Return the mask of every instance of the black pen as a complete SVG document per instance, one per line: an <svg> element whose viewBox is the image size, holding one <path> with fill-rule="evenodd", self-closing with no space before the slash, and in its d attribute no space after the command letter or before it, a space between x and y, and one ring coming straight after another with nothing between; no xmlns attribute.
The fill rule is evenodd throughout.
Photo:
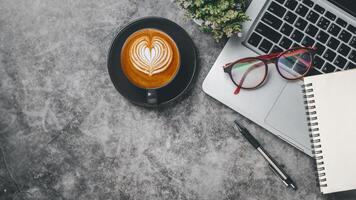
<svg viewBox="0 0 356 200"><path fill-rule="evenodd" d="M269 164L270 169L278 176L287 187L292 187L295 191L297 188L293 181L291 179L278 165L272 158L262 147L256 139L251 135L247 129L242 126L235 120L235 123L239 131L249 142L253 147L257 149Z"/></svg>

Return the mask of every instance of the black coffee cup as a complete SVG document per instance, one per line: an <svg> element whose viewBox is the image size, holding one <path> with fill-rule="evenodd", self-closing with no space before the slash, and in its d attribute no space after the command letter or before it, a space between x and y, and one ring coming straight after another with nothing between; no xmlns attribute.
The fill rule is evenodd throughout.
<svg viewBox="0 0 356 200"><path fill-rule="evenodd" d="M170 83L175 77L177 75L180 68L180 53L176 43L170 36L161 30L150 28L143 28L145 29L138 30L129 36L126 40L121 51L120 60L121 58L121 67L124 73L131 83L140 88L147 90L147 103L152 104L156 104L158 101L158 89L164 87Z"/></svg>
<svg viewBox="0 0 356 200"><path fill-rule="evenodd" d="M169 103L177 99L188 90L195 77L197 69L197 53L193 42L185 30L175 23L167 19L158 17L147 17L131 22L122 29L119 32L113 41L108 56L108 69L111 80L118 91L133 103L141 106L150 107L154 107ZM180 62L179 69L172 79L166 84L159 87L151 87L145 88L139 87L131 82L123 71L120 56L124 44L128 37L137 31L145 28L151 28L159 30L170 36L174 41L180 53Z"/></svg>

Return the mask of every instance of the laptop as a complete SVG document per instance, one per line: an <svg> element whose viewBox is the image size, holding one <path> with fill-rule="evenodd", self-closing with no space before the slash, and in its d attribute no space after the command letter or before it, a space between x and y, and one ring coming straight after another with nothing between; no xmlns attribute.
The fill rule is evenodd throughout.
<svg viewBox="0 0 356 200"><path fill-rule="evenodd" d="M349 0L252 0L250 5L246 12L252 20L243 25L242 37L234 36L230 38L202 84L204 92L246 117L305 153L312 156L311 145L305 112L304 102L301 92L302 81L288 81L280 77L274 65L270 65L268 71L268 79L263 87L253 90L243 90L237 95L232 94L236 88L227 74L223 70L223 65L241 58L284 51L293 47L306 46L313 46L317 48L317 53L314 59L313 68L307 76L329 73L356 68L356 2Z"/></svg>

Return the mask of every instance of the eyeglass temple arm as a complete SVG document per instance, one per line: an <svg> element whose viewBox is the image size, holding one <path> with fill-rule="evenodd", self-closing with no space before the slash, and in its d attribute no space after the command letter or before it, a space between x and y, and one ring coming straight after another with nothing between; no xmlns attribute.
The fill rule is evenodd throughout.
<svg viewBox="0 0 356 200"><path fill-rule="evenodd" d="M256 57L264 60L268 60L266 61L271 60L276 58L282 53L274 53L270 54ZM310 66L310 63L309 63L303 59L297 56L296 59L300 62L307 66ZM293 56L299 54L299 51L297 50L295 51L293 51L286 54L289 56ZM312 47L314 48L309 48L312 50L316 50L316 48ZM300 50L302 50L301 48Z"/></svg>
<svg viewBox="0 0 356 200"><path fill-rule="evenodd" d="M265 60L269 60L277 58L277 57L283 53L284 52L278 52L274 53L265 55L258 56L257 58ZM297 49L294 51L289 52L288 54L292 56L298 54L299 52L299 50L306 50L303 48L301 49ZM316 48L314 47L304 47L309 50L316 51Z"/></svg>
<svg viewBox="0 0 356 200"><path fill-rule="evenodd" d="M265 55L263 55L255 57L263 60L270 60L276 58L281 54L284 52L278 52L274 53ZM227 63L222 67L226 68L230 67L232 63L235 63L233 62L229 62L231 63ZM314 47L305 47L305 48L310 50L314 51L318 50ZM295 51L290 52L290 55L294 55L298 54L298 49ZM243 59L239 61L246 61L244 60L246 59ZM247 58L246 60L247 60L251 59L252 58ZM299 49L302 50L304 49Z"/></svg>
<svg viewBox="0 0 356 200"><path fill-rule="evenodd" d="M281 53L282 52L277 52L279 53L275 53L264 55L262 55L255 58L257 58L265 60L270 60L278 57Z"/></svg>

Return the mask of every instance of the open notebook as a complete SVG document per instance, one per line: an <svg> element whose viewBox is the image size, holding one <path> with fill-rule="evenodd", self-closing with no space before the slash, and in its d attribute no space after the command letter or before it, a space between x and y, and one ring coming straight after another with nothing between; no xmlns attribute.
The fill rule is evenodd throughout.
<svg viewBox="0 0 356 200"><path fill-rule="evenodd" d="M335 192L356 189L356 70L349 70L340 72L309 77L305 77L303 89L310 129L313 146L313 151L316 160L321 192L325 194Z"/></svg>

